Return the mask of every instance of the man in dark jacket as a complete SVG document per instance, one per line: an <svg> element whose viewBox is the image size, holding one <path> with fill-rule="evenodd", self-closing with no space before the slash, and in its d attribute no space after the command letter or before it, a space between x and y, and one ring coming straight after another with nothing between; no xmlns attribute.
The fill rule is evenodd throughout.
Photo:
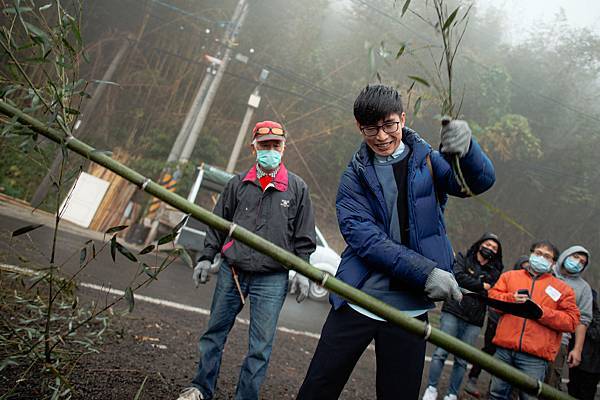
<svg viewBox="0 0 600 400"><path fill-rule="evenodd" d="M498 279L503 269L501 244L497 236L492 233L486 233L469 248L465 256L459 252L454 265L454 273L457 281L462 288L485 295ZM473 344L483 325L486 313L486 306L476 298L466 297L460 302L453 300L447 300L442 307L440 329L468 344ZM428 386L422 400L435 400L437 396L437 387L448 353L444 348L437 347L433 355L429 373ZM455 357L451 375L449 388L444 400L456 400L458 395L465 371L468 363L463 359ZM493 334L489 341L493 338Z"/></svg>
<svg viewBox="0 0 600 400"><path fill-rule="evenodd" d="M192 385L180 395L179 400L213 399L224 347L228 334L248 297L250 304L249 349L241 368L235 399L251 400L258 399L260 386L266 374L279 315L287 292L288 282L288 270L268 256L260 253L243 244L238 242L219 230L209 229L205 241L204 249L192 276L197 285L206 282L211 263L219 252L224 260L220 266L217 284L214 292L207 330L199 340L200 359ZM235 176L228 182L213 212L293 253L308 262L310 254L316 249L316 236L313 210L307 185L300 177L288 171L281 161L285 148L286 133L279 123L270 121L258 122L253 130L251 149L258 162L248 171ZM303 278L307 290L308 279L297 273L298 278Z"/></svg>
<svg viewBox="0 0 600 400"><path fill-rule="evenodd" d="M469 187L475 193L481 193L493 185L495 176L492 164L474 139L466 121L453 121L443 126L441 134L441 153L433 150L417 133L405 127L405 118L399 93L392 87L381 85L369 85L359 95L354 104L354 114L363 142L342 176L336 200L336 211L341 232L347 244L336 277L344 282L421 320L427 320L427 311L434 307L434 300L461 299L462 295L452 273L453 253L444 225L443 212L448 194L465 197L449 163L451 154L458 154L461 169ZM322 330L321 337L298 396L299 399L334 399L338 398L357 361L371 341L375 341L377 364L377 398L388 399L418 399L425 353L425 339L416 336L354 304L347 303L342 297L331 294L332 307Z"/></svg>
<svg viewBox="0 0 600 400"><path fill-rule="evenodd" d="M569 374L568 391L570 395L578 399L585 400L593 400L596 394L597 386L600 381L600 310L598 303L597 292L592 288L593 300L593 317L591 322L587 329L581 357L581 361L579 365L569 369ZM574 347L575 339L572 338L569 346L570 350Z"/></svg>

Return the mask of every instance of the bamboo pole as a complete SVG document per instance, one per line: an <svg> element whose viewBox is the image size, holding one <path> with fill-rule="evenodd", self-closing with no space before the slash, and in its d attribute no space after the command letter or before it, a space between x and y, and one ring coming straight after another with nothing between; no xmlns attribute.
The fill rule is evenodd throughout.
<svg viewBox="0 0 600 400"><path fill-rule="evenodd" d="M138 186L143 190L215 229L230 233L230 236L260 252L268 255L286 267L304 275L313 281L321 284L330 291L343 297L352 303L360 306L418 336L472 363L477 363L485 370L518 388L544 399L574 399L567 394L534 379L524 373L461 341L422 321L409 317L402 312L376 299L314 267L300 258L268 241L233 223L217 216L211 212L169 191L147 178L72 136L66 136L61 132L46 126L40 121L26 114L0 99L0 112L10 118L16 117L19 123L29 127L34 131L71 150L107 168Z"/></svg>

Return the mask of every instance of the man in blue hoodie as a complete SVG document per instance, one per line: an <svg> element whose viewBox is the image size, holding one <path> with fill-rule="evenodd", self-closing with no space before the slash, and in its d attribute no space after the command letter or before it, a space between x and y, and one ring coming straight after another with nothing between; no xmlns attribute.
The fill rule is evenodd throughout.
<svg viewBox="0 0 600 400"><path fill-rule="evenodd" d="M451 167L451 157L458 155L461 170L471 191L478 194L490 188L495 180L494 166L472 136L467 122L456 120L444 125L441 132L441 152L436 151L415 132L405 126L405 117L399 92L392 87L381 85L368 85L358 96L353 106L356 125L363 138L363 142L342 176L336 200L336 209L340 230L347 244L335 277L400 310L411 316L426 321L428 310L434 307L433 301L450 299L459 300L463 297L452 273L453 251L446 233L443 214L448 195L465 197ZM377 363L376 392L379 399L418 399L425 353L425 339L416 336L354 304L347 303L342 297L332 294L330 300L332 307L323 328L317 348L298 395L298 399L334 399L338 398L356 363L370 342L374 340Z"/></svg>
<svg viewBox="0 0 600 400"><path fill-rule="evenodd" d="M564 332L560 349L554 363L549 365L546 377L546 382L558 389L563 389L562 384L562 371L566 362L570 368L574 368L580 364L583 347L585 341L586 331L592 320L593 314L593 299L591 286L580 276L589 264L590 259L590 255L588 250L581 246L572 246L561 253L554 268L554 275L568 284L575 292L577 306L580 312L580 322L576 328L574 333L573 348L569 352L568 347L571 334Z"/></svg>

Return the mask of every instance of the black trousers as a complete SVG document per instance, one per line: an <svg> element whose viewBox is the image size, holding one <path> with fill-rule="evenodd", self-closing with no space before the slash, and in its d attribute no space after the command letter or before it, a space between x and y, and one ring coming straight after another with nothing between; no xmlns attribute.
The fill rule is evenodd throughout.
<svg viewBox="0 0 600 400"><path fill-rule="evenodd" d="M577 368L570 368L569 371L568 393L575 398L583 400L594 400L598 384L600 381L600 373L590 373Z"/></svg>
<svg viewBox="0 0 600 400"><path fill-rule="evenodd" d="M491 321L488 316L486 329L484 335L484 345L482 349L485 353L492 355L496 353L496 346L492 342L496 332L497 326L497 322ZM478 364L473 364L473 365L468 375L470 379L471 378L477 379L481 373L482 369Z"/></svg>
<svg viewBox="0 0 600 400"><path fill-rule="evenodd" d="M376 395L379 400L396 399L418 399L424 363L426 341L389 322L377 321L363 315L345 305L336 311L332 308L325 322L318 345L297 398L301 400L330 400L338 398L360 357L371 341L375 340L376 362ZM428 315L424 314L418 318L425 321Z"/></svg>

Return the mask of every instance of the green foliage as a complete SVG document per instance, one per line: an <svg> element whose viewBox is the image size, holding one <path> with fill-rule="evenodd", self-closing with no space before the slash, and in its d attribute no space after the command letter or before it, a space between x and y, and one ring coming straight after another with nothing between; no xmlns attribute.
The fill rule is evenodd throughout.
<svg viewBox="0 0 600 400"><path fill-rule="evenodd" d="M483 128L480 133L476 134L487 153L492 155L494 159L500 160L504 162L512 160L529 160L541 158L543 154L540 139L533 134L529 126L528 120L521 115L511 114L503 116L500 120L491 126Z"/></svg>

